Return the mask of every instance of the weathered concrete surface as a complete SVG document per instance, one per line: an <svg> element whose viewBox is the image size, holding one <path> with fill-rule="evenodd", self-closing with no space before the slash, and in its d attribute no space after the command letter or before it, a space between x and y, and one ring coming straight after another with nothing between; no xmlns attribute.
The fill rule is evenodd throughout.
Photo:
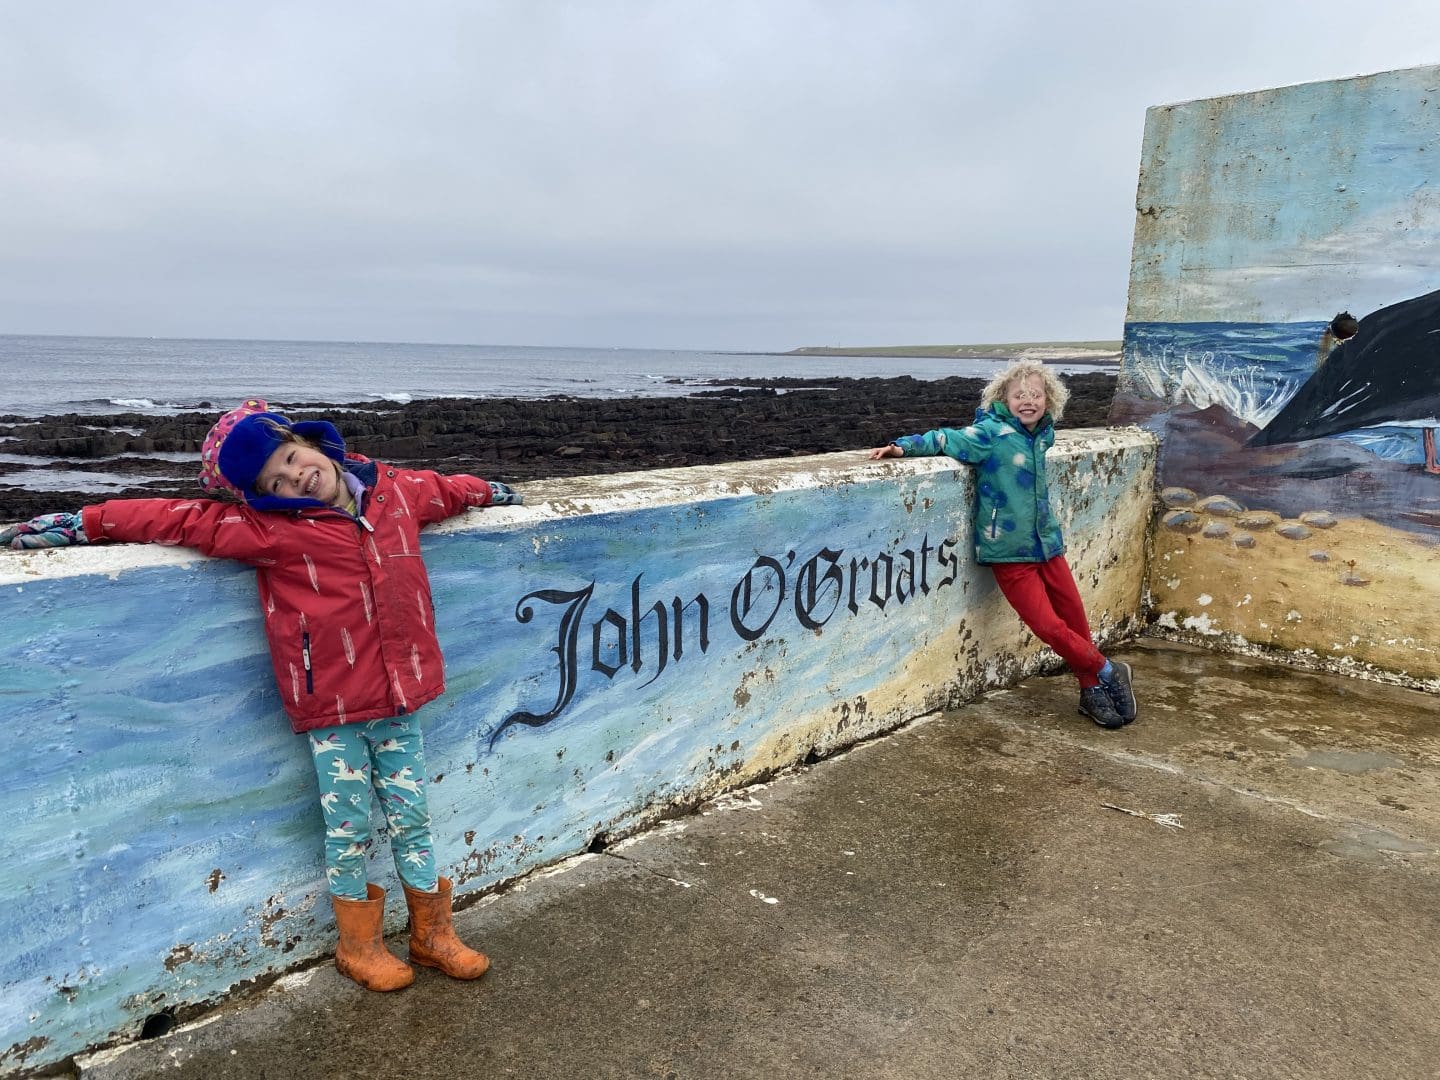
<svg viewBox="0 0 1440 1080"><path fill-rule="evenodd" d="M464 932L490 949L496 968L477 986L421 971L415 987L394 996L367 995L323 964L220 1013L210 1023L84 1063L84 1077L255 1077L440 1076L749 1078L754 1077L1434 1077L1440 1054L1440 983L1434 974L1440 909L1440 739L1435 696L1224 657L1177 645L1147 643L1130 651L1143 701L1139 722L1115 734L1077 717L1069 678L1040 678L878 740L478 904L458 916ZM1181 829L1106 807L1177 817Z"/></svg>
<svg viewBox="0 0 1440 1080"><path fill-rule="evenodd" d="M1236 652L1283 651L1297 662L1405 681L1418 688L1440 691L1440 642L1432 614L1440 603L1440 485L1425 469L1422 428L1435 426L1431 402L1440 403L1440 372L1431 347L1404 346L1402 305L1437 288L1433 253L1440 228L1435 162L1440 149L1440 64L1324 81L1155 107L1146 112L1122 366L1110 422L1139 424L1162 438L1159 477L1165 511L1156 530L1148 586L1153 613L1177 635ZM1311 382L1339 344L1328 326L1342 309L1365 321L1385 310L1387 363L1364 362L1364 379ZM1272 425L1304 401L1311 422L1342 427L1290 427L1287 442ZM1344 372L1343 351L1322 370ZM1354 358L1369 332L1348 349ZM1372 394L1384 405L1359 405Z"/></svg>
<svg viewBox="0 0 1440 1080"><path fill-rule="evenodd" d="M944 458L882 462L857 453L545 482L527 488L528 505L475 512L428 533L423 541L449 689L423 716L436 861L462 897L479 894L732 790L1022 678L1055 661L1009 611L989 571L971 557L975 471ZM32 809L0 834L0 893L10 898L0 928L0 1077L138 1034L151 1015L213 1006L236 989L292 971L330 953L333 929L316 814L313 748L282 720L279 693L302 694L299 674L275 687L253 575L243 568L143 544L0 555L0 696L12 714L50 721L7 788L12 804ZM1065 433L1050 454L1050 489L1097 641L1125 641L1140 627L1155 448L1153 436L1127 430ZM396 882L378 818L367 850L377 885Z"/></svg>

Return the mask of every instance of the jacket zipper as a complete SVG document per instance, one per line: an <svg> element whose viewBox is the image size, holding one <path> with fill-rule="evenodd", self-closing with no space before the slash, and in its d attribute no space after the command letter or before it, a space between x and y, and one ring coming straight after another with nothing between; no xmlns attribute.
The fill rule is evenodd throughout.
<svg viewBox="0 0 1440 1080"><path fill-rule="evenodd" d="M1036 479L1033 492L1035 529L1037 542L1042 554L1045 555L1044 528L1040 507L1043 459L1039 451L1038 438L1032 449L1032 466Z"/></svg>
<svg viewBox="0 0 1440 1080"><path fill-rule="evenodd" d="M992 508L992 517L989 530L991 541L997 539L998 531L997 527L998 507Z"/></svg>
<svg viewBox="0 0 1440 1080"><path fill-rule="evenodd" d="M1033 491L1035 534L1042 556L1045 555L1044 523L1041 512L1041 498L1042 484L1044 480L1043 467L1043 450L1039 445L1039 434L1038 430L1032 442L1032 466L1036 479Z"/></svg>
<svg viewBox="0 0 1440 1080"><path fill-rule="evenodd" d="M302 635L302 652L303 664L306 674L306 687L307 693L313 693L313 676L310 647L310 636L306 630Z"/></svg>

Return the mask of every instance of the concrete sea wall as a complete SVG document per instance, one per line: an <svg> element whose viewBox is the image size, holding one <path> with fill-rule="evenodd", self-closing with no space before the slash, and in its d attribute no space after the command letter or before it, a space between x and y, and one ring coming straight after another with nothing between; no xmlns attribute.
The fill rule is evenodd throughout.
<svg viewBox="0 0 1440 1080"><path fill-rule="evenodd" d="M1139 423L1161 437L1161 518L1150 586L1159 633L1227 650L1274 653L1314 666L1440 690L1440 646L1433 615L1440 600L1440 305L1435 252L1440 249L1440 195L1433 181L1440 152L1440 67L1431 66L1156 107L1146 114L1123 362L1111 423Z"/></svg>
<svg viewBox="0 0 1440 1080"><path fill-rule="evenodd" d="M485 890L727 790L1021 678L1054 659L1021 626L969 551L973 472L941 458L870 464L857 453L530 484L527 506L475 513L430 531L425 540L449 691L422 712L438 862L462 894ZM218 999L238 987L321 957L333 949L310 747L284 720L268 665L252 573L245 568L159 547L102 547L0 556L1 690L12 720L12 825L4 831L0 875L7 911L0 928L0 1073L37 1067L107 1041L137 1037L146 1018ZM1050 455L1053 490L1097 635L1111 640L1138 627L1156 451L1152 436L1117 430L1065 433ZM372 880L395 887L382 818L376 814ZM389 925L401 925L404 907L392 896Z"/></svg>

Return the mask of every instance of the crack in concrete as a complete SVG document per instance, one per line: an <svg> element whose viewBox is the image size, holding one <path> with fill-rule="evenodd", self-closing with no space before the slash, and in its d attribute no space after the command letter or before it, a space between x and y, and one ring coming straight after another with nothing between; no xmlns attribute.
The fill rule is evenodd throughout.
<svg viewBox="0 0 1440 1080"><path fill-rule="evenodd" d="M600 854L604 857L608 857L617 859L668 882L688 889L694 887L692 883L673 877L655 869L639 861L626 856L607 851Z"/></svg>

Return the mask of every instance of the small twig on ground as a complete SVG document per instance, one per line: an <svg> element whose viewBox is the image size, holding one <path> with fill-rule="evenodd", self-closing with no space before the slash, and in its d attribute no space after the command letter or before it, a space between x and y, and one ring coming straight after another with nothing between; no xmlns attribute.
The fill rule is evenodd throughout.
<svg viewBox="0 0 1440 1080"><path fill-rule="evenodd" d="M1180 814L1152 814L1107 803L1101 803L1102 808L1112 809L1128 815L1145 819L1170 828L1181 829L1185 828L1179 821Z"/></svg>

